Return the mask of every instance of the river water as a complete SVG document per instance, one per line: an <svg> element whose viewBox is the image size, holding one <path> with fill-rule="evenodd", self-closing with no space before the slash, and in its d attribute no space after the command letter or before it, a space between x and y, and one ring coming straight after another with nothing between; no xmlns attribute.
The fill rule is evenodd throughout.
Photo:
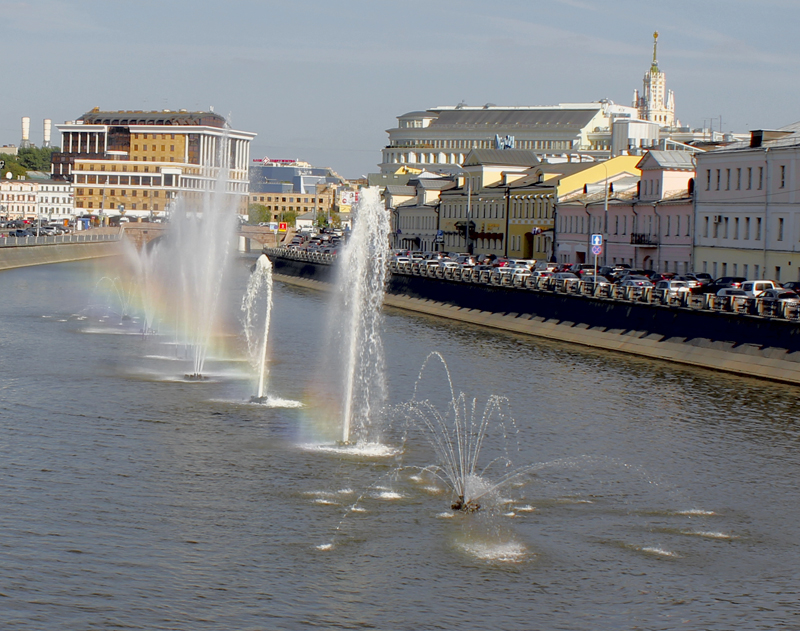
<svg viewBox="0 0 800 631"><path fill-rule="evenodd" d="M209 381L182 382L181 349L167 336L142 338L135 320L124 320L100 277L115 274L107 262L54 265L3 272L0 276L0 623L2 629L585 629L770 629L799 627L798 389L514 336L391 310L386 315L384 337L391 403L410 399L423 361L435 349L448 361L455 387L483 405L490 394L505 396L516 423L490 427L484 447L486 461L508 452L515 465L541 464L498 510L464 514L449 511L450 495L411 465L435 464L436 455L414 429L387 428L384 441L400 450L395 457L346 456L306 447L328 406L324 375L341 367L321 365L329 323L326 295L275 283L269 393L304 407L248 405L254 382L251 369L237 354L236 322L250 261L241 261L227 287L228 351L210 363ZM435 398L447 392L443 369L430 365L421 386Z"/></svg>

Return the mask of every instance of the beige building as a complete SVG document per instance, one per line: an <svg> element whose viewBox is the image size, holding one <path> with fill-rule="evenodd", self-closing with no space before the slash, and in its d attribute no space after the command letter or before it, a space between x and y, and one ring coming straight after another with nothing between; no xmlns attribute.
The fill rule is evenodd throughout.
<svg viewBox="0 0 800 631"><path fill-rule="evenodd" d="M212 112L164 111L159 112L121 111L103 112L96 108L77 120L55 126L62 134L61 153L52 154L52 178L74 182L75 208L83 213L114 215L122 213L132 217L147 217L168 211L173 200L181 197L191 202L214 190L220 173L227 168L225 191L242 215L247 213L249 146L256 134L228 129L224 118Z"/></svg>
<svg viewBox="0 0 800 631"><path fill-rule="evenodd" d="M715 277L738 276L754 279L766 278L781 281L800 281L800 196L797 191L800 180L800 122L778 129L753 131L749 142L736 143L723 149L697 155L694 257L695 271L707 272Z"/></svg>
<svg viewBox="0 0 800 631"><path fill-rule="evenodd" d="M287 212L293 212L299 215L313 211L319 215L328 215L334 210L335 187L328 185L318 185L316 193L249 193L250 203L263 205L266 209L272 213L273 220L279 220L280 216Z"/></svg>

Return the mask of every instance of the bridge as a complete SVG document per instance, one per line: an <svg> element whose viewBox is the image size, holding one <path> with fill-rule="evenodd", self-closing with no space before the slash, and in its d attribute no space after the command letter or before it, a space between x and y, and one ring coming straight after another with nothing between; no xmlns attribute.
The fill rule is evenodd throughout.
<svg viewBox="0 0 800 631"><path fill-rule="evenodd" d="M239 248L244 251L259 250L265 246L276 247L281 243L290 241L294 233L292 229L284 234L275 235L268 227L262 226L242 225L238 230L237 235L239 239ZM131 222L124 225L124 234L139 249L154 239L163 236L169 228L169 224L142 222Z"/></svg>

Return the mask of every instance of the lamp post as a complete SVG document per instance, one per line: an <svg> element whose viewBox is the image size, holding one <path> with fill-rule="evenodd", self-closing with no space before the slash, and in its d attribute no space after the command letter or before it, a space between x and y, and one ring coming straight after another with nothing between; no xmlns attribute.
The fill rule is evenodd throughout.
<svg viewBox="0 0 800 631"><path fill-rule="evenodd" d="M605 174L604 187L605 191L604 200L604 226L603 230L604 238L603 261L604 266L607 266L609 242L608 223L608 195L609 191L608 178L608 173L606 161L600 163L604 166Z"/></svg>
<svg viewBox="0 0 800 631"><path fill-rule="evenodd" d="M471 180L468 172L463 167L463 165L457 164L459 168L459 172L463 173L465 177L465 183L467 186L467 207L466 212L465 235L465 243L468 255L472 255L472 250L469 237L469 231L471 216Z"/></svg>

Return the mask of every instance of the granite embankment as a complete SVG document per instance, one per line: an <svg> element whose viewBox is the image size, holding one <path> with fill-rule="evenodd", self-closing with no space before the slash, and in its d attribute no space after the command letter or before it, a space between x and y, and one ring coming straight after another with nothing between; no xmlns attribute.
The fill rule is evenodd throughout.
<svg viewBox="0 0 800 631"><path fill-rule="evenodd" d="M114 256L122 254L122 243L119 229L98 229L61 238L57 237L20 239L0 239L0 270L4 270L29 266L61 263Z"/></svg>
<svg viewBox="0 0 800 631"><path fill-rule="evenodd" d="M674 307L496 286L478 285L394 273L389 280L385 303L393 307L491 328L715 370L800 385L800 326L797 322L738 314ZM323 264L272 257L278 280L320 290L328 290L333 277L333 267Z"/></svg>

